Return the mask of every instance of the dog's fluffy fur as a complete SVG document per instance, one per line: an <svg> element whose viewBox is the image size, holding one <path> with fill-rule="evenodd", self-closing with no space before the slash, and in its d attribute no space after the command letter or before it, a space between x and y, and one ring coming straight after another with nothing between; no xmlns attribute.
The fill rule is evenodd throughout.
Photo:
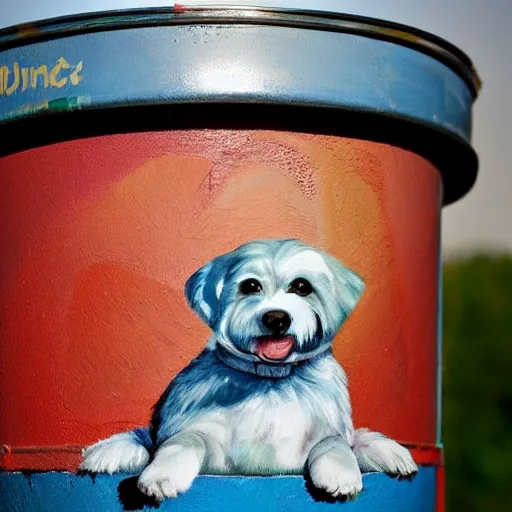
<svg viewBox="0 0 512 512"><path fill-rule="evenodd" d="M140 491L159 500L176 496L189 488L198 474L236 474L240 475L307 474L313 486L337 498L356 495L362 488L361 472L377 471L407 477L417 472L417 467L406 448L378 433L354 429L345 373L333 356L330 349L334 336L358 302L364 287L362 279L328 254L295 240L265 240L250 242L227 254L217 257L190 277L184 290L191 308L212 328L213 334L203 352L173 380L155 406L150 427L117 434L84 450L81 469L93 472L141 472L138 481ZM269 334L261 319L266 311L286 311L291 321L285 332L295 340L293 350L281 361L262 360L256 349L257 340ZM313 287L307 297L290 291L290 284L297 278L306 279ZM240 292L240 282L254 278L262 287L257 292L246 295ZM247 370L259 364L263 366L263 373Z"/></svg>

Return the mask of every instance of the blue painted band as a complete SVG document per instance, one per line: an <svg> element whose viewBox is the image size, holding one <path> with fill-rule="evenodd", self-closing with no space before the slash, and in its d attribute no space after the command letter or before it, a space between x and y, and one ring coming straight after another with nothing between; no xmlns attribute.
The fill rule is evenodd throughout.
<svg viewBox="0 0 512 512"><path fill-rule="evenodd" d="M314 30L341 32L361 35L365 37L393 42L432 56L452 69L465 80L476 98L481 88L481 81L469 57L458 48L444 39L419 29L385 20L335 12L288 8L276 8L244 6L215 7L217 6L185 7L176 5L175 7L115 10L66 16L37 21L0 30L0 47L6 48L24 45L43 40L99 31L173 24L195 25L216 24L252 24L278 27L283 26Z"/></svg>
<svg viewBox="0 0 512 512"><path fill-rule="evenodd" d="M350 34L304 30L285 27L213 25L201 26L162 26L93 33L8 49L0 53L0 65L8 68L9 72L0 101L0 122L31 113L27 105L36 107L55 100L70 99L69 108L94 108L117 105L180 102L257 102L347 108L406 117L447 130L469 142L470 136L472 95L468 86L455 72L431 57L400 45ZM28 69L29 81L34 79L30 69L46 65L48 72L55 69L62 56L72 69L61 69L53 81L67 80L63 87L43 86L44 75L37 75L35 89L30 82L23 92L22 69ZM74 86L69 75L81 61L83 68L76 76L82 80ZM16 75L20 75L18 88L10 95L6 92L14 83ZM18 73L14 68L16 62L19 67Z"/></svg>
<svg viewBox="0 0 512 512"><path fill-rule="evenodd" d="M212 511L233 512L289 512L306 511L317 512L338 510L346 512L411 512L434 512L436 483L434 467L422 467L413 481L399 481L382 474L369 474L363 476L364 491L353 501L335 504L315 501L307 491L302 477L199 477L188 492L176 499L162 502L157 511L188 512ZM141 502L129 490L134 481L125 476L98 475L93 479L89 476L79 476L68 473L43 473L29 474L0 472L0 512L121 512L140 509Z"/></svg>

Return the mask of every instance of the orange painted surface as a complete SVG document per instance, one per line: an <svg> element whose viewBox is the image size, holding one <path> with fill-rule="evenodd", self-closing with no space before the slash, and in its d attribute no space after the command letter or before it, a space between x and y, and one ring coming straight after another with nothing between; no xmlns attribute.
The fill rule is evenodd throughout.
<svg viewBox="0 0 512 512"><path fill-rule="evenodd" d="M329 251L364 278L368 286L358 307L335 339L335 354L348 373L356 426L379 430L403 442L434 443L436 434L436 317L437 295L439 176L435 168L419 156L385 145L333 137L267 132L199 131L120 135L69 142L28 151L0 159L0 305L0 444L15 446L84 445L148 421L151 407L169 382L204 346L209 332L184 302L183 287L188 276L211 258L254 238L295 237Z"/></svg>

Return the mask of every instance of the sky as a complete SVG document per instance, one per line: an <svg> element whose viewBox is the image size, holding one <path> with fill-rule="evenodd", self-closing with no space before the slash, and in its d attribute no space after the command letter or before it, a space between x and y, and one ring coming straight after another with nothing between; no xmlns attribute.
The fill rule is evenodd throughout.
<svg viewBox="0 0 512 512"><path fill-rule="evenodd" d="M480 158L480 174L476 185L466 197L443 210L443 249L446 256L472 251L489 249L512 252L512 174L508 149L512 147L510 122L512 115L510 96L512 92L512 68L510 56L512 49L512 0L378 0L272 0L240 2L253 5L310 8L357 14L399 22L425 30L447 39L465 51L473 61L483 81L483 88L474 108L473 145ZM140 7L165 6L172 4L172 0L0 0L0 27L50 17L95 11ZM238 3L223 0L222 5ZM218 3L204 0L200 3Z"/></svg>

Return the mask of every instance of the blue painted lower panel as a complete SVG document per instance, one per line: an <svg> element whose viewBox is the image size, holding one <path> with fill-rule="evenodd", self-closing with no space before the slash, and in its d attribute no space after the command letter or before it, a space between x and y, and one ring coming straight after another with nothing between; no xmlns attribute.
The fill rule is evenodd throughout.
<svg viewBox="0 0 512 512"><path fill-rule="evenodd" d="M160 506L144 503L135 486L136 479L127 475L106 476L101 474L94 478L88 475L82 476L61 472L26 474L15 472L0 472L0 512L122 512L126 510L156 510L160 512L208 511L229 512L288 512L311 511L319 512L337 510L345 512L377 511L382 512L435 512L435 468L423 467L413 481L399 481L382 474L368 474L363 477L364 490L355 500L343 503L330 503L314 500L307 490L303 477L220 477L200 476L189 491L175 500L165 500Z"/></svg>

